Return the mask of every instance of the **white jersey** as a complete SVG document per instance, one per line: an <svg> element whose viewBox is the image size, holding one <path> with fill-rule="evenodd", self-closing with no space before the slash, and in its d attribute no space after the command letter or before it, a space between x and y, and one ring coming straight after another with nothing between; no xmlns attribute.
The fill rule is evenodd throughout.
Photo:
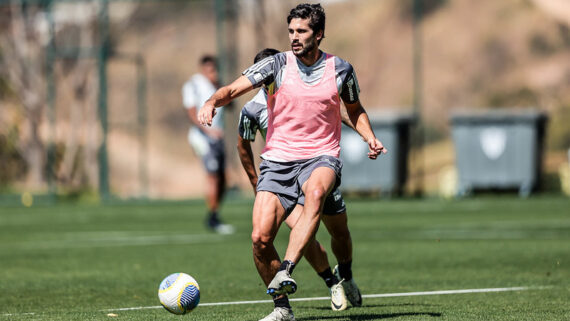
<svg viewBox="0 0 570 321"><path fill-rule="evenodd" d="M197 73L190 78L182 87L183 105L186 108L196 107L196 113L215 92L216 88L204 75ZM223 130L223 107L216 110L217 114L212 121L212 127Z"/></svg>
<svg viewBox="0 0 570 321"><path fill-rule="evenodd" d="M216 88L203 74L198 73L194 75L183 85L182 90L183 106L187 109L194 107L196 107L196 114L205 103L215 92ZM211 138L206 135L196 126L191 126L188 135L189 142L197 154L202 157L206 155L211 149L210 145L214 143ZM223 107L216 110L217 113L212 122L212 127L223 131L224 124L223 119Z"/></svg>

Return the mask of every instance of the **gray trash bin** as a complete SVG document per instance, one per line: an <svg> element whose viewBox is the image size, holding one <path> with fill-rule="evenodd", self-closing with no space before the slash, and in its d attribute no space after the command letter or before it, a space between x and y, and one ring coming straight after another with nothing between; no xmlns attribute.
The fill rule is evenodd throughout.
<svg viewBox="0 0 570 321"><path fill-rule="evenodd" d="M452 133L456 154L456 164L458 172L458 192L460 196L468 194L476 189L518 189L520 196L527 197L537 185L540 174L545 127L547 119L546 115L540 111L528 109L504 109L481 112L469 111L462 111L454 113L451 118Z"/></svg>
<svg viewBox="0 0 570 321"><path fill-rule="evenodd" d="M375 161L367 158L368 144L350 127L343 125L341 140L341 158L343 162L342 180L341 189L345 191L379 191L384 195L401 194L407 178L408 170L407 161L410 142L410 129L414 119L411 113L381 112L369 113L371 125L377 137L388 150L387 154L379 156Z"/></svg>

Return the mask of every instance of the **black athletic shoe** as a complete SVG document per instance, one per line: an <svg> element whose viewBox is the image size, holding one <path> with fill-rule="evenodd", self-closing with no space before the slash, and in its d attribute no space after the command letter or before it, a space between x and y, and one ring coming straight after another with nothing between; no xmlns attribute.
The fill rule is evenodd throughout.
<svg viewBox="0 0 570 321"><path fill-rule="evenodd" d="M232 234L235 232L235 228L231 225L227 224L223 224L217 217L211 216L206 220L206 226L211 230L219 234L223 234L225 235Z"/></svg>

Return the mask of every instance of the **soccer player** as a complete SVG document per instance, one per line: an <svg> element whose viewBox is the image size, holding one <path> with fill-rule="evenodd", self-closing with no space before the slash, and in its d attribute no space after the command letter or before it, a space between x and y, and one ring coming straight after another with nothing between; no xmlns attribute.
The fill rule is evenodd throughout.
<svg viewBox="0 0 570 321"><path fill-rule="evenodd" d="M352 257L352 242L347 223L345 203L339 190L335 189L326 199L324 204L322 220L332 236L331 245L339 263L335 268L335 276L331 271L325 249L314 238L308 245L304 255L307 260L317 273L325 282L331 293L331 308L336 311L347 309L347 296L353 306L361 306L362 300L360 292L353 279L342 279L344 286L339 283L339 265L343 271L343 276L352 275L351 269ZM250 141L254 141L258 130L265 140L267 129L267 93L264 86L258 92L253 99L246 103L240 113L240 118L238 128L238 153L243 167L246 172L255 191L258 178L254 163L253 154ZM303 200L300 200L290 215L285 219L285 223L292 229L302 210ZM261 51L255 56L254 63L280 52L278 50L268 48ZM344 287L347 287L346 295Z"/></svg>
<svg viewBox="0 0 570 321"><path fill-rule="evenodd" d="M246 70L243 75L227 86L221 88L204 104L197 117L202 125L211 125L216 109L228 103L233 99L263 84L268 88L268 126L254 206L252 239L255 264L263 280L273 276L266 292L274 296L275 308L263 321L295 319L286 295L296 291L297 285L291 274L318 229L326 196L340 184L342 163L339 158L341 125L340 106L342 99L351 123L369 146L368 158L374 159L386 151L382 144L375 136L366 113L359 100L357 81L351 66L348 62L319 50L319 44L324 37L325 23L324 9L318 4L301 4L291 10L287 18L291 51L263 59ZM304 207L290 234L288 246L282 263L273 244L273 240L280 224L292 210L301 196L305 198Z"/></svg>
<svg viewBox="0 0 570 321"><path fill-rule="evenodd" d="M206 226L216 232L223 234L230 234L234 232L233 226L221 222L218 211L221 202L225 191L225 157L223 135L223 118L221 115L214 120L211 127L200 126L197 117L198 112L208 98L215 92L218 87L218 74L215 56L206 55L201 58L199 66L200 72L193 75L182 87L183 104L187 111L188 117L193 125L189 131L188 138L189 142L193 149L202 159L204 167L207 173L206 184L206 204L209 211L206 218Z"/></svg>

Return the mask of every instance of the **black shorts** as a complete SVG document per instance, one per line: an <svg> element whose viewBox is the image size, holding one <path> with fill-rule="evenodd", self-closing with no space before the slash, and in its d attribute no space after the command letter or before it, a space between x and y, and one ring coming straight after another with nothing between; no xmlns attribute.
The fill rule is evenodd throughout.
<svg viewBox="0 0 570 321"><path fill-rule="evenodd" d="M336 157L325 155L310 159L287 162L279 162L263 160L260 166L260 173L257 185L257 191L266 191L274 193L279 199L288 216L292 212L297 203L304 205L304 196L301 187L309 178L311 174L316 168L323 167L331 168L336 173L336 180L333 188L333 192L340 186L341 179L342 161ZM335 214L339 210L338 205L341 204L344 210L341 213L345 211L344 202L341 197L336 196L336 204L330 204L325 208ZM331 191L330 196L334 201L335 197ZM337 195L341 195L339 191Z"/></svg>

